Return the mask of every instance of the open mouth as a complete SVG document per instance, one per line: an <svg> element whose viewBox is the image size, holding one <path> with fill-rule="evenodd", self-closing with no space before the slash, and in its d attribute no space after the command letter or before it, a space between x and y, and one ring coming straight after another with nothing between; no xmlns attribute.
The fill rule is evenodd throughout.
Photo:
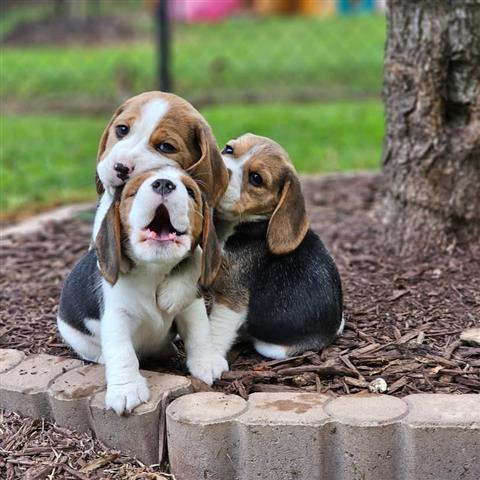
<svg viewBox="0 0 480 480"><path fill-rule="evenodd" d="M178 232L171 223L169 213L166 207L162 204L156 209L154 217L150 224L144 229L146 236L146 240L153 240L163 242L175 241L177 237L182 235L186 232Z"/></svg>

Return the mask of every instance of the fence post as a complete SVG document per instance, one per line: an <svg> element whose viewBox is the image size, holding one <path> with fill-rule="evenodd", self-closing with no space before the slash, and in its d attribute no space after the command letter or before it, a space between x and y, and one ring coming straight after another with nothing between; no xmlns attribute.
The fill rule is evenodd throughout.
<svg viewBox="0 0 480 480"><path fill-rule="evenodd" d="M157 29L158 59L158 77L160 90L168 92L172 90L171 65L171 39L170 22L168 9L169 0L159 0L156 2L155 17Z"/></svg>

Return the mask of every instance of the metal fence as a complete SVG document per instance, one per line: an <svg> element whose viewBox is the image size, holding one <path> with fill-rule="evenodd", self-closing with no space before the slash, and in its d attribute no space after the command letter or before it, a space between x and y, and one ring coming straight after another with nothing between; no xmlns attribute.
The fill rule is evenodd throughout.
<svg viewBox="0 0 480 480"><path fill-rule="evenodd" d="M381 97L385 19L372 0L165 0L15 0L0 0L2 9L0 38L2 51L0 97L6 107L12 109L82 110L87 111L109 110L125 98L141 91L158 88L174 91L197 104L225 102L299 101ZM203 13L192 14L192 7L205 6ZM219 14L214 5L224 8Z"/></svg>

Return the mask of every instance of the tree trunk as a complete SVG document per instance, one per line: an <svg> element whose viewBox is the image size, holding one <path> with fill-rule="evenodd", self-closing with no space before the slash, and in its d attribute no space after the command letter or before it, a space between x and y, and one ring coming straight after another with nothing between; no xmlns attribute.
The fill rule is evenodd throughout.
<svg viewBox="0 0 480 480"><path fill-rule="evenodd" d="M480 230L480 0L388 0L388 35L385 53L384 92L386 127L383 161L383 168L387 183L384 211L387 231L387 241L399 252L424 250L429 252L451 246L457 241L478 241Z"/></svg>

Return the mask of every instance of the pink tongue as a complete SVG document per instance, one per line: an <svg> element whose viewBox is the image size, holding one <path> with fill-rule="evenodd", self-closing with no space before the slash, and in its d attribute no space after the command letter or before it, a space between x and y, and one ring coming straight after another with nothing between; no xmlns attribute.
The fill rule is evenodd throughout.
<svg viewBox="0 0 480 480"><path fill-rule="evenodd" d="M162 231L158 234L157 232L150 230L148 230L148 237L151 239L161 241L170 241L175 239L176 237L176 233L174 232Z"/></svg>

